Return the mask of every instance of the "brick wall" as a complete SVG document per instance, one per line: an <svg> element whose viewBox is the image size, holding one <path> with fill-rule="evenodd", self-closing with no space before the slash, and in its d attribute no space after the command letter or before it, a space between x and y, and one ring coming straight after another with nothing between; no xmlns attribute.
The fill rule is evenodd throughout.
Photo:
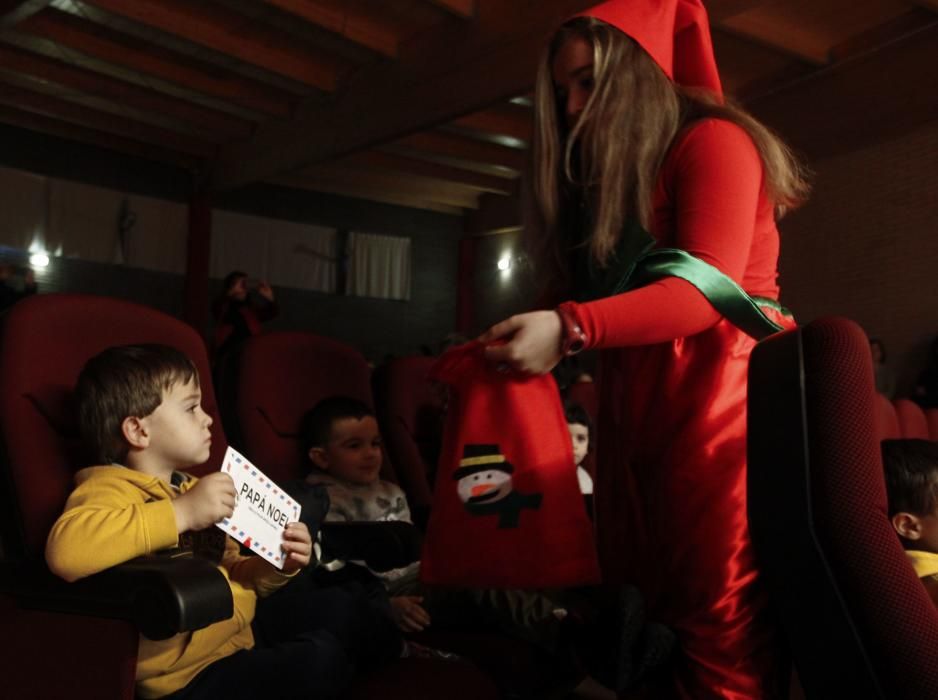
<svg viewBox="0 0 938 700"><path fill-rule="evenodd" d="M844 315L858 322L871 335L880 336L886 345L888 363L897 372L899 393L908 393L923 362L929 342L938 331L938 123L933 123L895 139L811 163L816 172L814 192L810 203L781 222L782 252L780 261L782 300L802 322L829 314Z"/></svg>

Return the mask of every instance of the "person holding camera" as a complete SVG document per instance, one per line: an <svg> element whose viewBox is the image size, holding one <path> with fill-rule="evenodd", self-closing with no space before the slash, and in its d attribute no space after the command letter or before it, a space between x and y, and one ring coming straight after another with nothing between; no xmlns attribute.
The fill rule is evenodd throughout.
<svg viewBox="0 0 938 700"><path fill-rule="evenodd" d="M221 295L213 302L212 311L216 324L213 335L213 355L216 362L250 336L258 334L263 323L275 317L279 311L271 286L263 280L250 280L246 272L235 270L226 275Z"/></svg>

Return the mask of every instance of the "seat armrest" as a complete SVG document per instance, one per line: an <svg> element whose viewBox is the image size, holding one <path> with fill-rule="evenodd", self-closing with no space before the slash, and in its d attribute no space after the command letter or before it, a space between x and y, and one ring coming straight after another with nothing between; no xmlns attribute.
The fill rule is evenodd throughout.
<svg viewBox="0 0 938 700"><path fill-rule="evenodd" d="M133 622L145 637L155 640L164 639L181 632L196 630L218 621L230 618L233 613L233 602L228 581L215 565L204 559L188 556L149 555L131 560L107 570L72 583L62 580L43 567L11 564L4 564L0 570L0 588L14 597L22 607L74 614L123 619Z"/></svg>
<svg viewBox="0 0 938 700"><path fill-rule="evenodd" d="M409 522L397 521L381 521L379 522L324 522L321 527L324 558L364 561L372 571L387 571L406 566L421 558L422 536L418 528Z"/></svg>

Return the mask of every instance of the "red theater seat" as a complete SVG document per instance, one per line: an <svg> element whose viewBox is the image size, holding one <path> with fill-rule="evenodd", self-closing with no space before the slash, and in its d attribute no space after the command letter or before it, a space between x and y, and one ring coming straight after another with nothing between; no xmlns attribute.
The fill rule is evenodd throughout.
<svg viewBox="0 0 938 700"><path fill-rule="evenodd" d="M336 394L358 399L373 407L370 370L365 359L356 349L334 340L305 332L275 332L251 337L244 344L239 362L236 412L246 454L267 474L278 481L303 478L311 469L299 433L302 416L320 400Z"/></svg>
<svg viewBox="0 0 938 700"><path fill-rule="evenodd" d="M934 408L928 408L925 412L929 433L929 440L938 441L938 409Z"/></svg>
<svg viewBox="0 0 938 700"><path fill-rule="evenodd" d="M877 433L881 440L898 438L902 437L899 421L895 407L891 401L883 394L877 393L875 398L876 408L876 417Z"/></svg>
<svg viewBox="0 0 938 700"><path fill-rule="evenodd" d="M927 420L923 411L917 404L908 399L896 399L893 402L898 420L902 438L929 439L929 429Z"/></svg>
<svg viewBox="0 0 938 700"><path fill-rule="evenodd" d="M445 398L445 388L429 380L428 373L435 361L432 357L415 356L391 359L376 371L374 383L377 413L388 456L399 483L407 495L416 523L424 525L432 502L433 481L440 449Z"/></svg>
<svg viewBox="0 0 938 700"><path fill-rule="evenodd" d="M211 459L202 470L217 469L226 444L217 416L205 348L200 337L188 325L154 310L117 300L80 295L40 295L19 302L4 319L0 352L0 436L0 514L3 554L0 570L0 631L5 643L0 659L4 698L132 698L139 632L156 640L230 617L233 608L227 583L215 566L204 560L148 556L68 585L45 568L44 547L47 533L63 508L76 469L91 464L81 449L71 395L76 378L85 361L110 345L149 342L173 345L192 357L201 373L204 409L215 418Z"/></svg>
<svg viewBox="0 0 938 700"><path fill-rule="evenodd" d="M831 317L775 335L759 343L752 355L749 382L748 481L748 510L754 546L807 698L938 698L938 613L911 567L886 515L886 500L868 339L856 323Z"/></svg>

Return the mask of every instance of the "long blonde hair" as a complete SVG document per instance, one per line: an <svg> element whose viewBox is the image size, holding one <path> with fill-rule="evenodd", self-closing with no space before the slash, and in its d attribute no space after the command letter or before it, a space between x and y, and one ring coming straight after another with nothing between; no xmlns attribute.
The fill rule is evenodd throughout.
<svg viewBox="0 0 938 700"><path fill-rule="evenodd" d="M607 264L625 222L632 218L649 230L652 216L652 200L661 167L677 135L692 121L708 116L728 120L742 127L754 141L764 166L766 190L780 214L804 201L809 191L805 170L777 136L737 105L720 103L718 97L707 92L682 88L674 84L636 42L615 28L596 19L581 17L564 24L553 38L540 63L536 83L535 123L531 179L525 190L525 229L536 266L556 281L566 280L567 269L562 227L564 208L574 205L578 196L591 211L592 228L586 239L592 259L601 267ZM567 132L553 82L552 65L559 50L570 37L580 37L592 45L594 88L574 127Z"/></svg>

